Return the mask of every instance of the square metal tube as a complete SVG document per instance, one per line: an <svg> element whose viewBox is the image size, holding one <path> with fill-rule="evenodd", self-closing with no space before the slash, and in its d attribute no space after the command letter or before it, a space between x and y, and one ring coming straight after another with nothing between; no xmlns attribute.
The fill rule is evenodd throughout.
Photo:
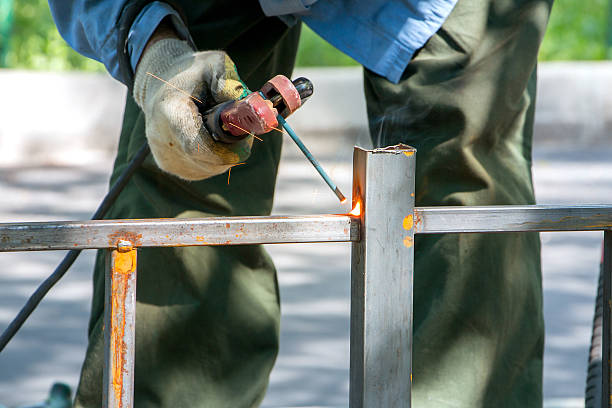
<svg viewBox="0 0 612 408"><path fill-rule="evenodd" d="M136 297L137 250L128 243L123 243L119 248L107 250L105 281L104 335L105 349L105 357L103 377L103 408L124 408L133 407L135 339Z"/></svg>
<svg viewBox="0 0 612 408"><path fill-rule="evenodd" d="M372 150L355 149L353 167L353 206L360 205L361 209L360 241L352 243L350 362L349 408L377 407L394 408L408 408L411 404L413 270L414 244L414 217L415 149L404 145Z"/></svg>

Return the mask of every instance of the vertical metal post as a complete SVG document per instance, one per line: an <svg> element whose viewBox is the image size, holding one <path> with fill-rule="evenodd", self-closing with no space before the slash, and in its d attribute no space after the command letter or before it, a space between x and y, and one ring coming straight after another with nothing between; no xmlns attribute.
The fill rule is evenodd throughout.
<svg viewBox="0 0 612 408"><path fill-rule="evenodd" d="M603 277L603 306L602 339L602 399L602 407L607 408L612 407L611 383L611 357L610 353L611 349L612 331L611 319L612 297L612 230L604 230L603 267L602 273Z"/></svg>
<svg viewBox="0 0 612 408"><path fill-rule="evenodd" d="M415 149L405 145L398 145L383 149L365 150L355 147L353 165L353 206L361 205L361 220L360 241L352 244L351 294L350 375L350 408L376 407L397 408L408 408L411 404L413 264L414 250L414 217Z"/></svg>
<svg viewBox="0 0 612 408"><path fill-rule="evenodd" d="M105 301L104 330L105 346L104 383L103 408L127 408L133 406L134 362L135 346L136 277L137 263L137 254L131 243L126 241L120 241L117 249L107 250L105 284Z"/></svg>

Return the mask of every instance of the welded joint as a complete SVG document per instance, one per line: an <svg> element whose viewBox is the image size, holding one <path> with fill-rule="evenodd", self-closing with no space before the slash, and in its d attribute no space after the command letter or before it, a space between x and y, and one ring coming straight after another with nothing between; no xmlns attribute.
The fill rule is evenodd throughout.
<svg viewBox="0 0 612 408"><path fill-rule="evenodd" d="M128 252L132 250L133 250L133 243L129 241L125 240L119 240L117 244L117 251L118 251L122 253Z"/></svg>

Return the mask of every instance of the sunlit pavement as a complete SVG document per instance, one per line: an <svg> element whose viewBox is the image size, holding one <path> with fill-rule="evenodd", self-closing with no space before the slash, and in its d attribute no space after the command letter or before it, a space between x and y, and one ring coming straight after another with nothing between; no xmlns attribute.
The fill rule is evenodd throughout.
<svg viewBox="0 0 612 408"><path fill-rule="evenodd" d="M282 299L281 350L264 406L346 406L348 391L348 353L350 244L297 244L268 246L278 268ZM545 368L545 395L547 407L581 407L602 234L598 233L568 233L542 233L543 252L545 316L547 325ZM75 386L86 344L86 330L91 288L90 278L94 251L87 251L41 305L14 340L0 356L0 403L12 405L41 401L53 381L64 381ZM86 166L41 166L0 169L0 222L87 219L105 192L111 160L105 164L99 162ZM539 203L610 203L612 195L612 166L610 152L597 148L577 152L557 151L549 147L539 147L535 153L534 173ZM341 213L349 210L339 206L335 198L309 164L293 145L286 144L281 165L274 213L281 214ZM0 328L4 328L39 282L53 269L64 253L58 252L0 253ZM352 143L362 143L366 136L362 134L352 140L327 138L323 139L304 136L304 140L346 194L350 194ZM247 176L247 172L235 171L231 177Z"/></svg>

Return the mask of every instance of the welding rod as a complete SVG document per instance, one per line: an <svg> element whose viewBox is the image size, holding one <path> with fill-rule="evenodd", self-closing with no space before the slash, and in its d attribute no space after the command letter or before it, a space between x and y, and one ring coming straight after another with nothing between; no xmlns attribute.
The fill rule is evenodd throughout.
<svg viewBox="0 0 612 408"><path fill-rule="evenodd" d="M342 204L346 201L346 198L335 184L328 175L319 163L308 149L303 143L291 127L280 114L276 116L278 121L286 131L306 157L313 165L318 172L329 186Z"/></svg>

